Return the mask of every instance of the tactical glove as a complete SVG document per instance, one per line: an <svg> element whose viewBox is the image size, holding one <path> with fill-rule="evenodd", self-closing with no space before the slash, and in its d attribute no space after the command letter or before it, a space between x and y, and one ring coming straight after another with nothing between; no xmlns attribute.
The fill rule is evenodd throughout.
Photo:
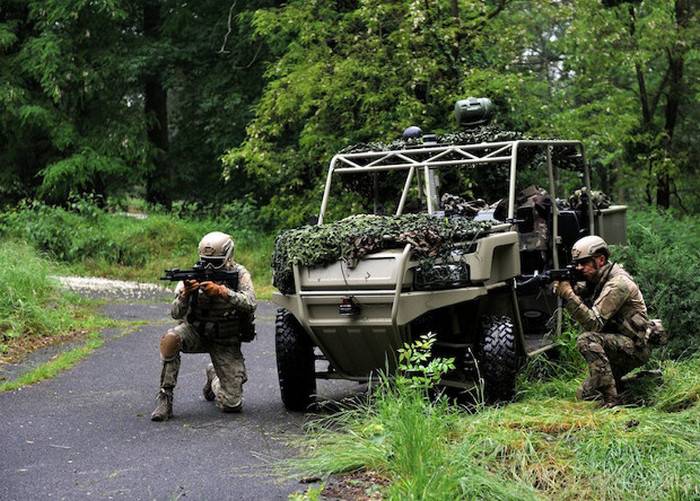
<svg viewBox="0 0 700 501"><path fill-rule="evenodd" d="M560 281L554 281L552 284L552 289L555 294L561 298L568 301L575 297L576 295L571 285L568 281L558 282Z"/></svg>
<svg viewBox="0 0 700 501"><path fill-rule="evenodd" d="M195 280L185 280L183 286L184 284L184 286L180 293L181 297L185 298L187 297L199 287L199 283Z"/></svg>
<svg viewBox="0 0 700 501"><path fill-rule="evenodd" d="M229 289L223 285L217 284L211 281L207 281L200 284L200 289L207 295L213 297L218 296L224 298L229 297Z"/></svg>
<svg viewBox="0 0 700 501"><path fill-rule="evenodd" d="M182 288L178 294L181 299L185 299L191 294L199 288L199 283L195 280L184 280Z"/></svg>

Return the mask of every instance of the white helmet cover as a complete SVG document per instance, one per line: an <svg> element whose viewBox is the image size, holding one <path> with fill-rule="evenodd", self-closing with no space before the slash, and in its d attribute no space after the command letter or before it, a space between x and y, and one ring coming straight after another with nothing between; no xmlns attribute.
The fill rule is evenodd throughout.
<svg viewBox="0 0 700 501"><path fill-rule="evenodd" d="M607 243L600 237L595 235L591 235L582 238L575 242L572 248L571 254L573 263L583 260L591 258L598 255L604 255L609 258L609 252Z"/></svg>
<svg viewBox="0 0 700 501"><path fill-rule="evenodd" d="M220 268L233 257L234 247L234 243L231 236L219 231L206 234L201 240L198 247L200 259L204 262L211 264L216 268Z"/></svg>

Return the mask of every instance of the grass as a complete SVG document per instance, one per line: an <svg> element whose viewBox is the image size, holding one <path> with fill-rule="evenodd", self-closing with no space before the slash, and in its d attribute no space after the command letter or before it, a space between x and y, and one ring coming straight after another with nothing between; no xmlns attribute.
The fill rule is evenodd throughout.
<svg viewBox="0 0 700 501"><path fill-rule="evenodd" d="M77 212L35 203L0 214L0 237L24 241L59 264L59 273L97 276L157 283L165 268L189 268L198 260L197 245L203 235L212 231L223 231L232 235L236 243L235 259L251 271L258 296L265 300L272 294L270 261L274 240L274 236L239 227L234 220L217 220L213 218L193 219L179 218L169 213L152 213L145 219L137 219L120 214L109 213L90 205L80 205Z"/></svg>
<svg viewBox="0 0 700 501"><path fill-rule="evenodd" d="M53 337L71 336L79 331L95 327L98 322L94 314L94 304L75 295L63 294L49 276L52 269L49 262L39 257L33 249L25 244L10 241L0 242L0 288L3 292L0 296L0 354L7 353L12 346L20 341Z"/></svg>
<svg viewBox="0 0 700 501"><path fill-rule="evenodd" d="M43 380L53 378L58 374L72 367L92 352L93 350L102 346L103 342L98 330L89 334L84 345L62 353L53 359L11 381L0 382L0 393L15 390L22 387L36 383Z"/></svg>
<svg viewBox="0 0 700 501"><path fill-rule="evenodd" d="M24 354L37 348L66 340L85 339L84 345L61 355L13 381L0 382L0 392L10 390L48 378L71 366L101 344L100 330L115 323L95 314L96 302L83 299L75 295L63 293L49 276L55 270L50 262L38 256L33 248L26 244L3 240L0 244L0 287L3 292L0 296L0 361L21 358Z"/></svg>
<svg viewBox="0 0 700 501"><path fill-rule="evenodd" d="M498 407L477 406L467 411L449 405L441 400L432 403L419 392L394 389L386 384L366 402L359 402L336 415L317 418L308 424L304 443L305 456L291 465L295 471L323 477L335 473L362 470L375 471L391 480L391 484L382 494L389 499L697 499L700 495L700 356L677 362L667 361L659 364L665 374L661 385L642 380L634 383L630 393L644 395L646 405L605 410L592 403L574 401L573 394L584 375L520 380L519 397L515 403Z"/></svg>

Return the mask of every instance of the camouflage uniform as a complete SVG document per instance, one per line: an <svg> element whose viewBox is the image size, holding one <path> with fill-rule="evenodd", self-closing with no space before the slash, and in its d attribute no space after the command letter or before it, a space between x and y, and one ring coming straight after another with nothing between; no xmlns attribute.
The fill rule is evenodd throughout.
<svg viewBox="0 0 700 501"><path fill-rule="evenodd" d="M577 347L589 365L590 375L583 385L580 396L587 399L594 398L600 392L608 403L617 399L617 388L623 375L642 365L650 358L650 348L647 337L647 328L649 324L645 302L638 286L624 269L613 263L608 263L598 271L590 308L578 295L572 295L565 307L586 331L580 335L577 341Z"/></svg>
<svg viewBox="0 0 700 501"><path fill-rule="evenodd" d="M537 251L544 252L548 250L549 235L548 220L550 216L552 203L551 198L547 192L543 189L533 185L526 188L519 193L518 202L518 215L523 211L530 212L533 225L530 231L519 231L520 251ZM543 255L543 260L547 257Z"/></svg>
<svg viewBox="0 0 700 501"><path fill-rule="evenodd" d="M241 347L241 334L251 328L252 316L256 306L256 298L250 273L241 264L231 264L225 268L239 273L239 284L238 291L230 291L227 298L206 296L201 290L192 293L197 295L195 301L182 295L184 285L181 281L176 288L176 297L172 303L171 312L173 318L182 321L172 331L179 337L179 350L173 357L163 358L161 377L161 389L171 394L176 385L180 364L180 353L209 353L216 375L210 383L218 407L224 410L235 410L240 408L242 400L242 385L246 382L247 378Z"/></svg>

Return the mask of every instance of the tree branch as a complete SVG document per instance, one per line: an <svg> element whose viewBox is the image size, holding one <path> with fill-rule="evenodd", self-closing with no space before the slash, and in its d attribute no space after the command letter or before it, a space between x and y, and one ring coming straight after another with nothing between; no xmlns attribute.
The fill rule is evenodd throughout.
<svg viewBox="0 0 700 501"><path fill-rule="evenodd" d="M666 87L668 83L670 72L670 65L666 67L666 70L662 80L659 85L651 103L650 112L652 116L654 115L663 92Z"/></svg>
<svg viewBox="0 0 700 501"><path fill-rule="evenodd" d="M218 52L219 54L228 53L231 51L225 50L226 46L229 35L232 33L232 24L233 12L237 4L237 0L235 0L231 6L229 10L227 26L228 30L224 37L222 45Z"/></svg>

